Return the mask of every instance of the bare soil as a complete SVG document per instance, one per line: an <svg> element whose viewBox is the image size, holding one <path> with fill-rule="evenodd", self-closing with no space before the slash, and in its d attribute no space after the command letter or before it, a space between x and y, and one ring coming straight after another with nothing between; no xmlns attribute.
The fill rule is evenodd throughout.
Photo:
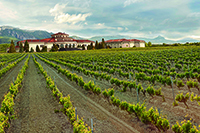
<svg viewBox="0 0 200 133"><path fill-rule="evenodd" d="M54 112L56 109L59 110L63 107L55 100L51 94L51 90L50 89L46 87L46 82L44 77L41 73L39 74L38 75L39 70L37 70L36 66L33 61L32 56L29 61L29 66L23 80L23 85L20 91L16 97L15 100L15 104L14 108L17 118L11 121L11 125L9 129L8 128L8 133L67 133L72 133L73 131L72 125L70 124L68 119L67 118L62 112L56 113Z"/></svg>
<svg viewBox="0 0 200 133"><path fill-rule="evenodd" d="M141 133L155 132L159 132L151 125L146 125L139 121L137 119L134 115L130 115L125 111L120 110L119 108L112 105L105 99L101 96L99 97L91 93L86 91L80 87L75 83L69 80L62 74L58 74L56 69L53 68L38 59L39 63L42 64L43 68L45 68L50 76L51 76L53 80L55 75L55 78L56 84L58 88L65 96L69 94L70 94L71 100L72 100L75 107L77 107L79 116L84 118L84 120L89 126L90 124L90 119L93 118L95 123L95 132L103 133L105 132L112 133L116 132L115 133L119 132L122 133L133 132L135 131L132 131L128 128L127 127L131 127ZM111 114L109 114L104 112L103 110L105 110ZM113 117L116 117L120 120L118 121ZM94 104L88 100L91 99L94 103ZM99 109L97 105L101 107ZM126 128L125 124L129 126L127 126ZM88 79L89 81L89 77L87 77ZM82 95L80 95L81 92Z"/></svg>
<svg viewBox="0 0 200 133"><path fill-rule="evenodd" d="M26 59L24 59L21 61L15 66L10 70L5 73L6 74L2 76L0 82L0 104L2 103L3 97L6 93L7 91L8 93L10 85L13 81L13 76L15 80L17 76L22 67L23 66Z"/></svg>
<svg viewBox="0 0 200 133"><path fill-rule="evenodd" d="M187 102L188 107L188 110L184 104L179 102L179 106L173 106L173 100L174 102L173 96L172 89L171 87L167 85L165 86L160 83L156 82L154 88L159 89L160 87L162 88L161 92L163 93L165 98L165 103L163 100L161 96L154 96L153 98L146 93L146 96L143 96L143 93L139 94L139 97L140 103L146 102L146 106L148 110L149 108L153 107L155 108L155 107L160 109L162 115L166 116L169 121L171 126L177 122L178 121L180 122L179 123L184 120L188 120L192 119L193 123L198 127L199 124L200 126L200 107L196 101L191 102L189 99ZM100 81L95 79L95 82L101 89L102 90L115 87L115 93L114 95L123 101L126 101L132 103L136 103L137 99L136 90L133 89L131 93L128 87L126 92L120 92L118 87L115 86L104 80ZM195 96L196 94L200 95L200 91L199 91L195 88L191 88L191 91L188 88L186 84L187 80L185 77L182 82L186 85L185 86L180 88L180 89L174 84L173 83L174 95L175 97L178 92L183 92L184 95L188 92L194 92ZM72 71L78 75L78 76L82 76L85 82L89 82L90 80L94 81L94 77L84 75L83 73L79 73L75 71ZM145 88L147 88L149 84L150 83L146 81L142 81L140 82L136 82L137 84L140 83ZM112 76L122 80L123 78L118 76L118 75L114 75ZM62 64L61 67L67 69L67 70L73 72ZM145 129L149 129L151 127L143 125ZM156 129L151 129L152 131L156 131ZM172 132L172 130L168 130L168 132ZM96 98L92 99L95 100L95 99Z"/></svg>

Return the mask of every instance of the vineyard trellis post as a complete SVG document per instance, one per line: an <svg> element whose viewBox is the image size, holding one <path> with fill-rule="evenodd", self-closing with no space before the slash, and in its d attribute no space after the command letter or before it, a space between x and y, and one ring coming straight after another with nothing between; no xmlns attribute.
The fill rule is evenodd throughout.
<svg viewBox="0 0 200 133"><path fill-rule="evenodd" d="M77 107L75 107L75 120L77 120Z"/></svg>
<svg viewBox="0 0 200 133"><path fill-rule="evenodd" d="M91 117L91 125L92 133L93 133L93 119Z"/></svg>
<svg viewBox="0 0 200 133"><path fill-rule="evenodd" d="M136 90L137 92L137 104L139 101L138 90L138 86Z"/></svg>
<svg viewBox="0 0 200 133"><path fill-rule="evenodd" d="M175 101L174 92L173 88L173 84L172 77L170 76L172 88L173 95L174 103Z"/></svg>

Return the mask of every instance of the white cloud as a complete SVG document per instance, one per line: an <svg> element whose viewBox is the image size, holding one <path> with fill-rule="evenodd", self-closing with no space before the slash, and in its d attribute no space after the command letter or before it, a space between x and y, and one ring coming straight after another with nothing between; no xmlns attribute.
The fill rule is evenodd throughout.
<svg viewBox="0 0 200 133"><path fill-rule="evenodd" d="M191 13L187 16L190 17L200 17L200 12L194 12L192 13Z"/></svg>
<svg viewBox="0 0 200 133"><path fill-rule="evenodd" d="M90 29L117 29L114 27L110 27L105 25L105 23L100 23L96 24L90 25L91 26L86 28Z"/></svg>
<svg viewBox="0 0 200 133"><path fill-rule="evenodd" d="M57 16L56 15L54 19L56 23L63 23L68 22L69 23L76 24L77 22L84 21L87 19L85 18L91 15L91 13L83 14L77 14L79 15L74 14L70 15L67 13L68 14L61 13L61 14Z"/></svg>
<svg viewBox="0 0 200 133"><path fill-rule="evenodd" d="M63 5L56 4L53 9L52 7L49 11L50 12L52 16L57 16L62 13L63 13L63 9L65 8L67 4L63 4Z"/></svg>
<svg viewBox="0 0 200 133"><path fill-rule="evenodd" d="M124 7L125 7L131 4L144 1L145 0L126 0L124 3Z"/></svg>
<svg viewBox="0 0 200 133"><path fill-rule="evenodd" d="M117 29L121 31L122 30L124 29L121 27L117 27Z"/></svg>
<svg viewBox="0 0 200 133"><path fill-rule="evenodd" d="M91 13L79 14L78 15L74 14L71 15L67 13L65 14L63 11L63 9L67 8L66 5L68 4L62 5L56 4L53 9L52 7L49 11L50 12L53 17L54 15L54 20L55 22L60 24L61 23L67 23L65 22L69 23L76 24L76 23L81 21L85 21L87 17L92 15Z"/></svg>
<svg viewBox="0 0 200 133"><path fill-rule="evenodd" d="M88 23L86 22L83 24L88 25Z"/></svg>
<svg viewBox="0 0 200 133"><path fill-rule="evenodd" d="M12 19L16 20L18 18L17 13L17 11L15 10L9 9L8 7L4 6L4 5L1 1L0 4L0 21L1 19L5 21L6 20L14 20Z"/></svg>

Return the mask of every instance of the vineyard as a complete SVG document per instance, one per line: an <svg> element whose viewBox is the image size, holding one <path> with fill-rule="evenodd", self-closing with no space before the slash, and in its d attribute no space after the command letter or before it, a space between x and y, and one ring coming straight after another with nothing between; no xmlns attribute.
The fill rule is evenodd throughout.
<svg viewBox="0 0 200 133"><path fill-rule="evenodd" d="M1 107L0 118L0 132L73 132L124 133L151 133L155 132L182 133L200 133L200 47L196 46L190 46L186 47L156 48L121 49L113 50L101 50L79 51L25 54L0 54L0 75L1 79L0 84Z"/></svg>

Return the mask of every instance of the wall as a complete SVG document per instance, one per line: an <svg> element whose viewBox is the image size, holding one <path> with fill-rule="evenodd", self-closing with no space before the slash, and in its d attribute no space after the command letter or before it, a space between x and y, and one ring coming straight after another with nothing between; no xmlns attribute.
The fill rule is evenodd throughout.
<svg viewBox="0 0 200 133"><path fill-rule="evenodd" d="M140 47L145 47L145 42L140 42Z"/></svg>

